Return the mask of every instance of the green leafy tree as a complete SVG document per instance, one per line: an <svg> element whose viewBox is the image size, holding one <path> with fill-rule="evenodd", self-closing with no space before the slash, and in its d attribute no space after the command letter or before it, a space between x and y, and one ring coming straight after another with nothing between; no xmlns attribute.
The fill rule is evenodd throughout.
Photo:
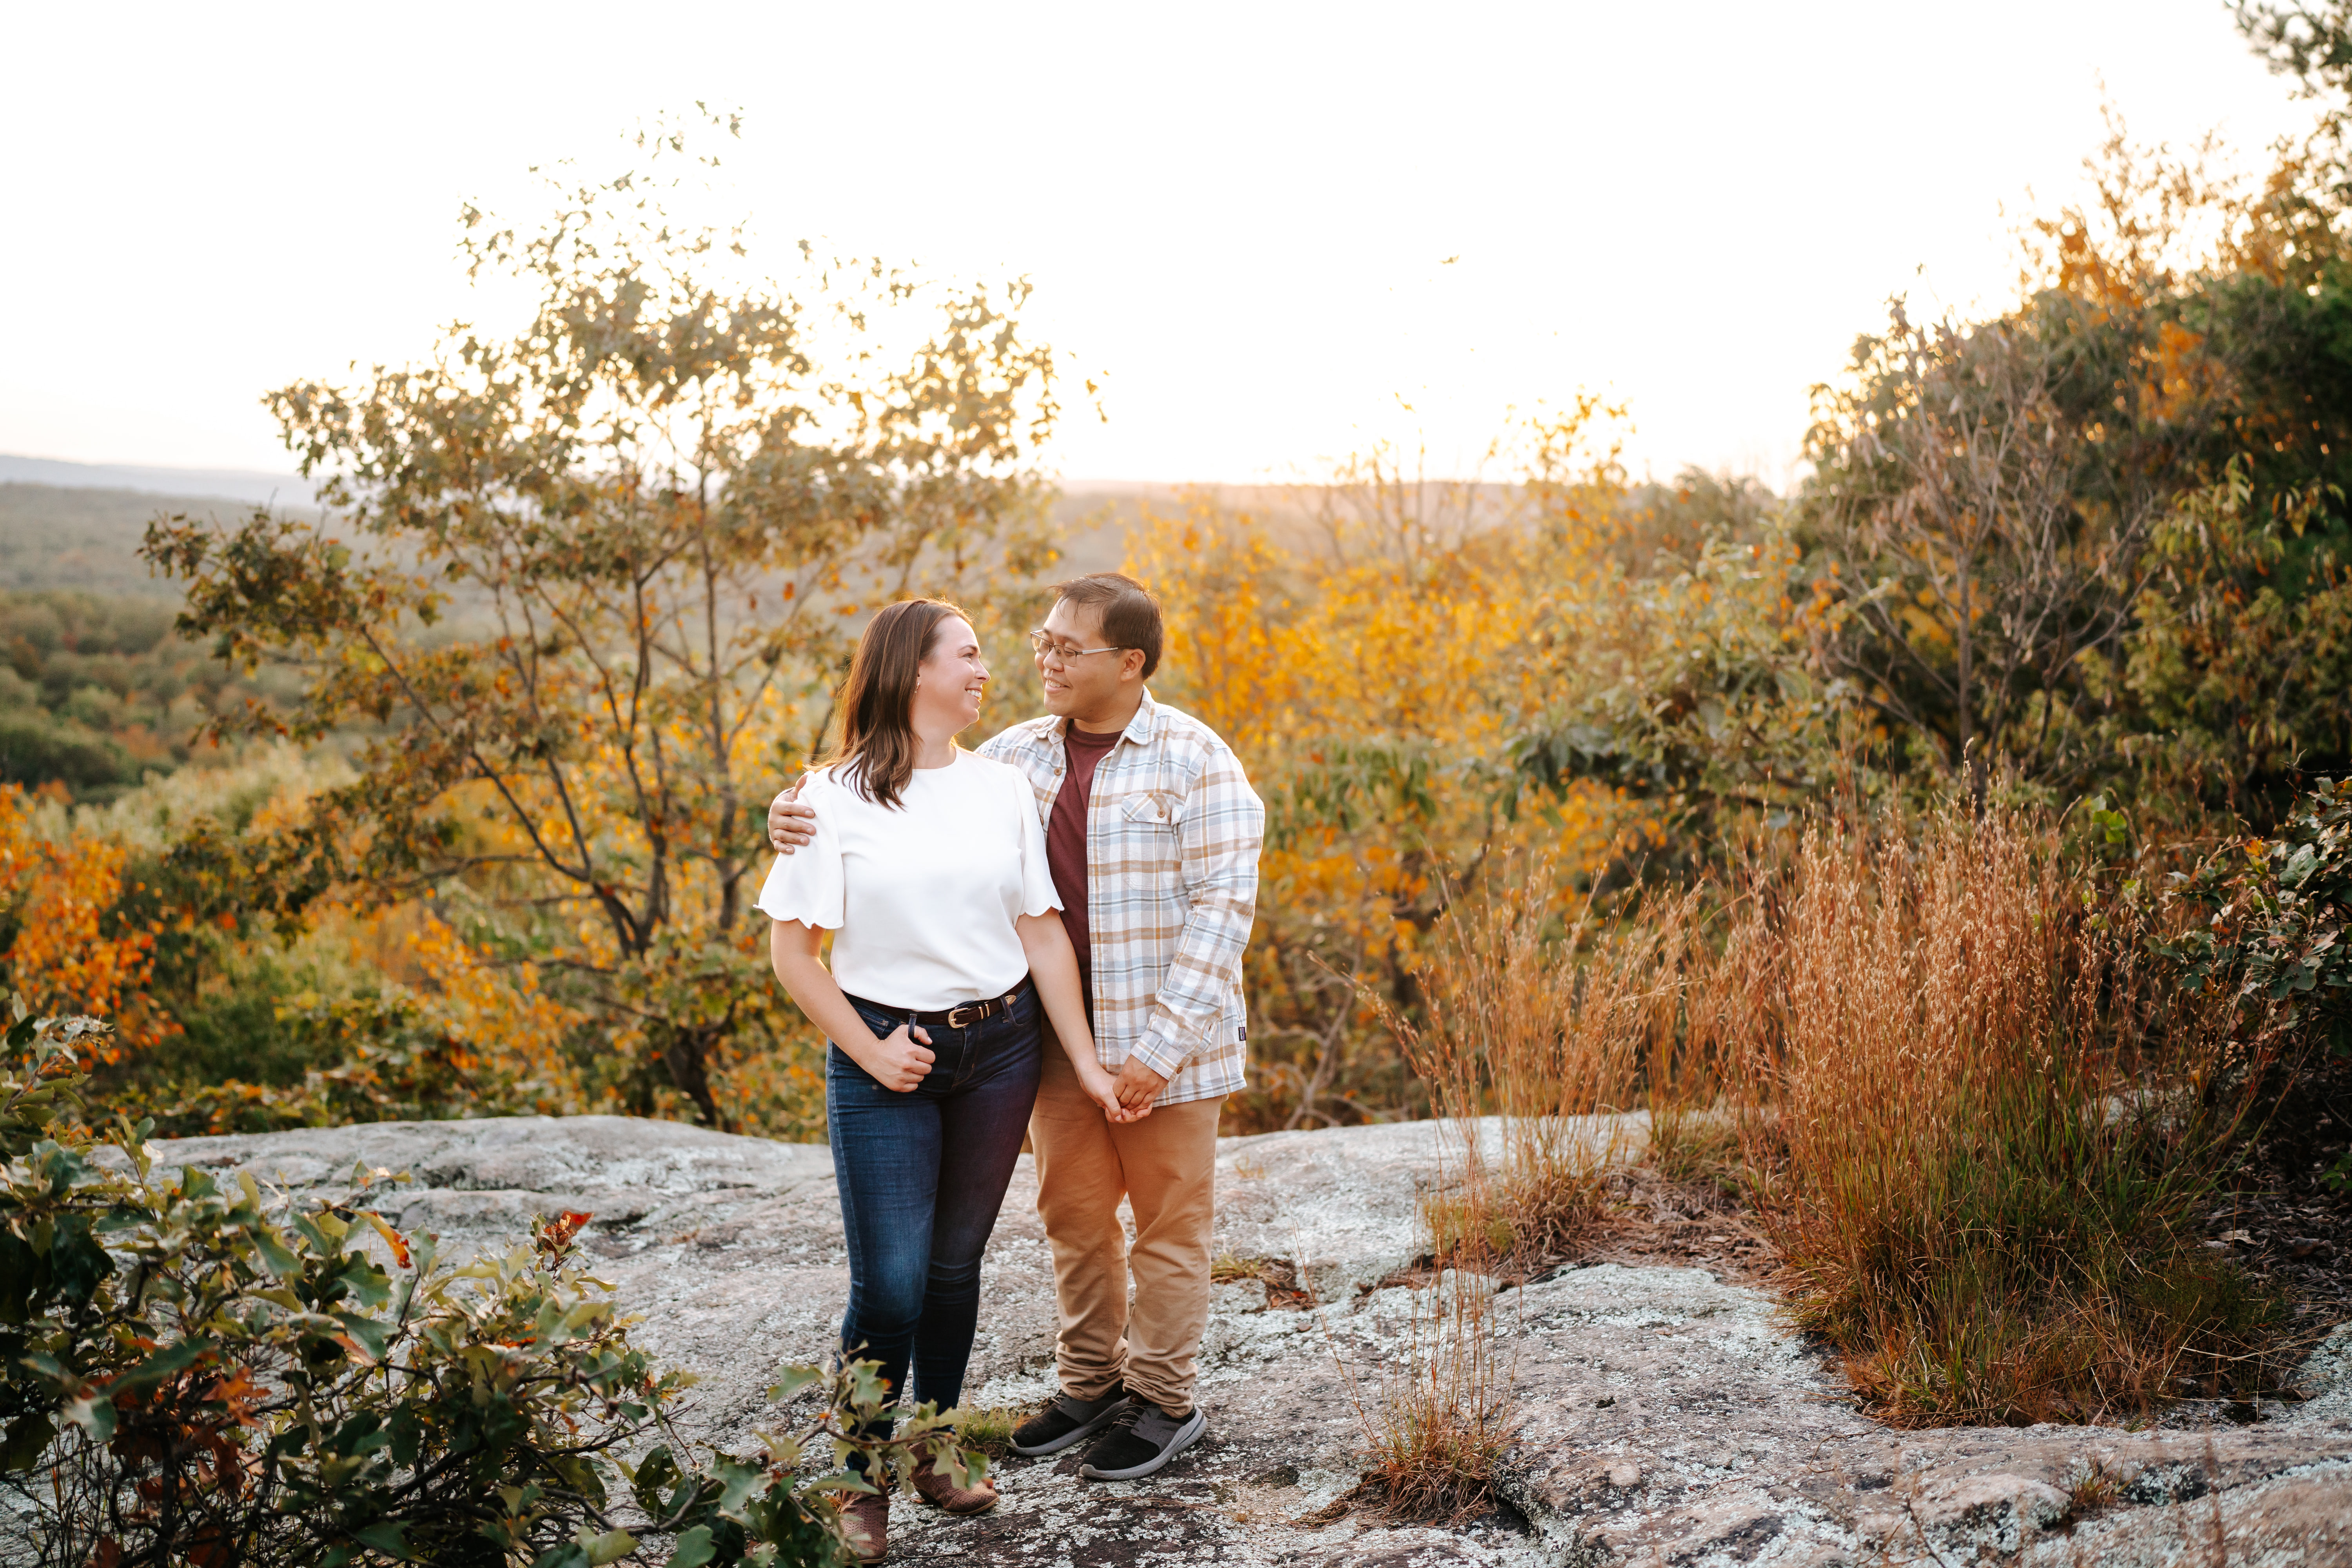
<svg viewBox="0 0 2352 1568"><path fill-rule="evenodd" d="M2095 700L2086 672L2126 637L2145 576L2147 537L2168 502L2161 420L2124 420L2144 388L2131 336L2092 316L2043 300L2042 308L1971 327L1914 324L1898 301L1887 333L1857 346L1853 389L1822 393L1822 412L1809 442L1818 470L1803 499L1803 525L1834 598L1826 661L1867 708L1932 743L1981 805L1996 751L2037 776L2056 772Z"/></svg>
<svg viewBox="0 0 2352 1568"><path fill-rule="evenodd" d="M1836 782L1842 759L1868 749L1848 683L1822 669L1823 605L1801 579L1801 553L1759 488L1689 473L1676 486L1623 497L1626 526L1663 544L1640 563L1606 558L1596 573L1554 584L1536 648L1541 688L1557 695L1515 739L1513 757L1524 775L1545 785L1588 778L1644 803L1671 825L1667 848L1641 856L1646 866L1690 868L1730 848L1727 817L1748 815L1776 824Z"/></svg>
<svg viewBox="0 0 2352 1568"><path fill-rule="evenodd" d="M235 665L289 662L306 677L291 712L248 715L308 739L342 724L373 727L359 783L317 800L312 823L347 882L390 898L457 879L509 912L517 931L716 1124L712 1052L738 1033L772 1039L788 1029L748 917L764 800L822 729L822 686L845 652L845 616L869 597L1041 568L1044 489L1029 462L1057 415L1054 355L1023 337L1013 315L1026 289L978 287L940 297L927 337L900 362L879 344L931 297L914 279L874 266L815 270L805 299L772 283L730 283L749 260L743 233L692 226L668 216L684 134L641 135L645 166L608 181L559 184L555 216L526 235L467 208L461 247L473 272L509 275L539 293L536 314L510 338L457 326L427 363L377 371L352 385L295 383L268 399L329 512L321 521L259 512L233 529L168 518L150 528L145 554L188 584L183 626Z"/></svg>
<svg viewBox="0 0 2352 1568"><path fill-rule="evenodd" d="M2321 195L2339 212L2352 190L2346 155L2347 107L2352 107L2352 7L2338 0L2308 5L2279 4L2274 0L2233 0L2231 7L2238 27L2273 72L2297 79L2300 96L2322 105L2321 120L2305 147L2304 161L2319 168Z"/></svg>
<svg viewBox="0 0 2352 1568"><path fill-rule="evenodd" d="M2273 509L2258 505L2247 462L2233 460L2216 483L2188 494L2158 529L2152 552L2155 567L2112 686L2118 716L2111 724L2113 750L2135 758L2146 773L2191 797L2210 798L2243 817L2268 819L2276 813L2268 797L2307 769L2325 769L2352 755L2352 580L2325 531L2324 504L2337 499L2315 484L2299 496L2273 490Z"/></svg>

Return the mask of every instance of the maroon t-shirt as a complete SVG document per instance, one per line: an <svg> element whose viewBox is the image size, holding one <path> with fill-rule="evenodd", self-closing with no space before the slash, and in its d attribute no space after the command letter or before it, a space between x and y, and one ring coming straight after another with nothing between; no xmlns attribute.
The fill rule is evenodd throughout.
<svg viewBox="0 0 2352 1568"><path fill-rule="evenodd" d="M1087 899L1087 816L1092 784L1098 764L1120 740L1120 731L1096 734L1083 731L1073 723L1067 726L1065 737L1067 768L1045 831L1050 875L1062 903L1062 919L1078 960L1082 991L1091 1017L1091 953Z"/></svg>

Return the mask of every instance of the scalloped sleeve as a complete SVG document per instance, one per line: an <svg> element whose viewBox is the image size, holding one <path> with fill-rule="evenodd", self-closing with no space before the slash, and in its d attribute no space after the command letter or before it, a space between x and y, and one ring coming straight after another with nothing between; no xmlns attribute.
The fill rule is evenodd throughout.
<svg viewBox="0 0 2352 1568"><path fill-rule="evenodd" d="M814 928L838 930L845 921L845 888L841 841L833 816L839 806L827 780L814 779L803 789L808 804L816 809L814 840L793 854L776 856L757 900L757 907L777 921L797 921Z"/></svg>

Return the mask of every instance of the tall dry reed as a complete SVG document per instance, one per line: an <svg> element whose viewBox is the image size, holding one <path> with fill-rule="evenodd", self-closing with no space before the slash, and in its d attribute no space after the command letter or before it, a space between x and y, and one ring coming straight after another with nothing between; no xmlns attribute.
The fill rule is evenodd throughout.
<svg viewBox="0 0 2352 1568"><path fill-rule="evenodd" d="M1669 1013L1696 904L1690 898L1666 904L1650 921L1604 935L1588 920L1562 926L1553 909L1550 868L1538 862L1510 885L1487 887L1436 925L1422 978L1425 1019L1419 1025L1391 1011L1388 1020L1440 1117L1444 1182L1423 1206L1441 1263L1466 1248L1529 1259L1571 1254L1605 1214L1605 1167L1623 1152L1624 1133L1612 1115L1632 1106L1662 1010Z"/></svg>
<svg viewBox="0 0 2352 1568"><path fill-rule="evenodd" d="M1647 1113L1648 1160L1673 1180L1708 1182L1728 1192L1738 1191L1741 1179L1740 1099L1736 1092L1738 1064L1751 1041L1769 1025L1757 1011L1770 989L1758 979L1771 969L1769 942L1759 942L1752 922L1733 922L1722 917L1720 889L1711 884L1654 905L1664 918L1634 911L1632 918L1658 927L1647 948L1657 968L1647 990L1651 998L1638 1100Z"/></svg>
<svg viewBox="0 0 2352 1568"><path fill-rule="evenodd" d="M1889 1419L1912 1424L2082 1419L2145 1410L2191 1376L2221 1387L2248 1376L2273 1304L2200 1244L2193 1218L2214 1188L2229 1119L2174 1083L2145 1036L2154 994L2135 960L2135 935L2087 907L2044 834L1999 814L1864 831L1839 822L1816 824L1780 878L1765 878L1732 909L1727 952L1706 990L1716 1029L1743 1040L1737 1076L1752 1198L1788 1271L1796 1320L1837 1342L1856 1384Z"/></svg>
<svg viewBox="0 0 2352 1568"><path fill-rule="evenodd" d="M1676 928L1638 931L1632 942L1601 942L1588 925L1561 926L1553 914L1551 868L1538 863L1514 885L1489 888L1440 921L1420 976L1426 1005L1420 1024L1387 1008L1386 1016L1440 1117L1436 1163L1420 1209L1435 1272L1410 1291L1401 1340L1383 1362L1377 1401L1358 1400L1372 1458L1362 1493L1393 1517L1455 1519L1487 1505L1494 1466L1507 1438L1511 1362L1496 1318L1499 1275L1574 1251L1605 1214L1604 1168L1622 1150L1611 1112L1622 1109L1638 1077L1655 1002L1658 947Z"/></svg>

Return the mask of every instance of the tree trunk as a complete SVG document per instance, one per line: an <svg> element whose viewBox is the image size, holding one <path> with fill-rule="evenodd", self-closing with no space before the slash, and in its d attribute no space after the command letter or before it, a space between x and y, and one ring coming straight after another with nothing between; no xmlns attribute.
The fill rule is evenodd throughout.
<svg viewBox="0 0 2352 1568"><path fill-rule="evenodd" d="M698 1108L698 1121L701 1125L719 1131L729 1131L722 1121L710 1087L707 1068L707 1049L711 1041L706 1030L681 1030L674 1034L664 1051L664 1063L675 1087L692 1100Z"/></svg>

